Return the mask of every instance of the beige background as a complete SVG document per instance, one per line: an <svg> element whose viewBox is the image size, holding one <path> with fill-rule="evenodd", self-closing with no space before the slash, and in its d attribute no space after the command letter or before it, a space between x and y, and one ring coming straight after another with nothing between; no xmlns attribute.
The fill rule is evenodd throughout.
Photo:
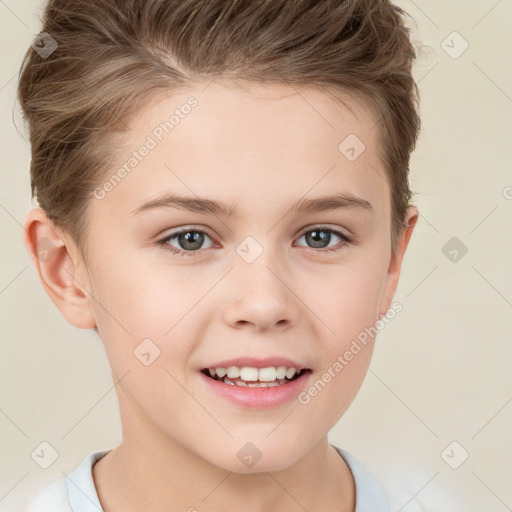
<svg viewBox="0 0 512 512"><path fill-rule="evenodd" d="M512 389L510 320L512 311L512 106L512 0L403 0L396 2L410 13L418 25L410 22L414 37L426 45L414 70L422 93L422 134L411 164L416 202L421 215L406 257L396 299L405 308L380 334L371 368L353 405L332 431L329 440L354 454L382 484L388 494L392 511L497 512L512 510ZM2 260L0 271L1 356L0 437L0 511L13 511L27 494L75 468L90 451L116 445L122 438L115 394L106 356L94 331L83 331L68 325L44 291L22 243L22 220L30 207L29 148L15 103L17 74L22 55L41 28L38 19L41 2L33 0L0 0L0 45L1 165L0 208ZM31 459L31 452L46 440L60 453L56 462L44 471ZM467 253L454 263L442 251L453 236L467 247ZM459 462L465 450L470 456L457 470L447 465ZM470 46L459 57L464 39ZM21 133L14 128L13 115Z"/></svg>

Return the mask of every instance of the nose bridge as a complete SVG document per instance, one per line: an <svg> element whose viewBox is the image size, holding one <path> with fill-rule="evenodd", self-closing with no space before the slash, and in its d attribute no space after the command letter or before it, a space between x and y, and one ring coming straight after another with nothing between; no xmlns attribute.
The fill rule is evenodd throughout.
<svg viewBox="0 0 512 512"><path fill-rule="evenodd" d="M252 237L246 237L236 249L237 254L235 259L232 277L234 284L230 289L230 297L225 311L226 319L230 324L245 323L250 323L260 328L267 328L277 324L287 324L295 321L297 313L297 306L295 297L286 284L289 277L276 248L272 248L268 246L272 237L265 237L265 246Z"/></svg>
<svg viewBox="0 0 512 512"><path fill-rule="evenodd" d="M277 247L272 247L272 237L267 237L262 242L258 242L254 237L249 236L240 243L236 250L238 257L235 264L235 272L241 284L245 284L247 291L251 291L253 296L258 295L267 296L268 300L272 295L284 293L283 287L284 287L283 281L286 281L286 271L284 265L282 265L282 258Z"/></svg>

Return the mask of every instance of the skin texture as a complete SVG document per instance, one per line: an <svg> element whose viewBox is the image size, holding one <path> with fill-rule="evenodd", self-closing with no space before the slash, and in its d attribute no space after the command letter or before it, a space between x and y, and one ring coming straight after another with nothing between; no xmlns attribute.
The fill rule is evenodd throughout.
<svg viewBox="0 0 512 512"><path fill-rule="evenodd" d="M217 81L199 84L175 94L162 95L144 107L130 123L116 156L120 167L162 121L193 96L199 103L127 176L101 199L92 198L88 213L86 261L67 234L55 228L40 208L32 209L25 218L25 242L47 293L71 325L88 329L97 326L112 368L122 418L123 442L94 466L94 479L105 511L221 510L276 511L354 511L355 502L354 483L348 467L328 443L326 436L353 400L366 373L373 349L373 339L306 405L293 400L282 406L265 410L240 407L209 391L197 373L215 362L232 357L287 356L312 369L311 385L348 349L358 334L381 318L391 306L405 251L419 214L415 207L409 208L396 253L392 256L390 236L390 192L379 156L376 123L364 106L352 101L349 110L320 90L282 85L240 86ZM164 207L133 215L132 211L165 191L218 200L237 207L240 216L231 218ZM301 214L290 212L295 201L346 191L370 201L374 212L356 208ZM182 226L211 232L191 257L173 254L156 243ZM341 231L357 242L346 244L334 234L323 245L314 246L306 234L319 225ZM364 142L366 150L352 163L337 148L351 132ZM144 366L133 352L148 337L161 351L152 365ZM254 237L264 252L250 264L235 251L247 236ZM263 454L251 469L242 464L236 453L249 441ZM56 247L50 260L38 259L32 248L47 237ZM182 251L190 247L176 238L166 244ZM321 251L327 246L338 251Z"/></svg>

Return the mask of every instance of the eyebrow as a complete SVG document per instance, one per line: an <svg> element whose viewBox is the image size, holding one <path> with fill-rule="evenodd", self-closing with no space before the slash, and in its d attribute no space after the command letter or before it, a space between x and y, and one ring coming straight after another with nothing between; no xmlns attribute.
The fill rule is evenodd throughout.
<svg viewBox="0 0 512 512"><path fill-rule="evenodd" d="M164 207L172 207L185 210L196 213L207 213L219 216L228 217L238 216L238 211L236 206L227 204L209 199L203 198L179 195L175 193L167 193L143 204L132 211L132 215L138 215L146 211ZM290 210L294 213L315 213L342 209L357 208L374 213L371 203L364 199L356 196L350 193L339 193L332 195L328 195L313 199L302 199L293 205Z"/></svg>

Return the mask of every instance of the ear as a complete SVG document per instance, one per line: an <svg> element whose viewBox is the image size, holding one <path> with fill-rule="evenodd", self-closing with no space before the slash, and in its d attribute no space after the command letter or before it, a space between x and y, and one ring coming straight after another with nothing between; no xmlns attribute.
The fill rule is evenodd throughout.
<svg viewBox="0 0 512 512"><path fill-rule="evenodd" d="M47 216L45 211L40 208L34 208L27 213L24 222L24 242L44 288L48 295L64 316L69 323L76 327L86 329L92 328L96 325L89 292L90 286L86 266L76 245L71 238L64 235Z"/></svg>
<svg viewBox="0 0 512 512"><path fill-rule="evenodd" d="M412 206L407 209L404 221L405 225L400 232L395 253L392 255L388 269L384 289L379 308L379 319L385 316L390 307L398 284L403 258L419 216L419 212L416 207Z"/></svg>

